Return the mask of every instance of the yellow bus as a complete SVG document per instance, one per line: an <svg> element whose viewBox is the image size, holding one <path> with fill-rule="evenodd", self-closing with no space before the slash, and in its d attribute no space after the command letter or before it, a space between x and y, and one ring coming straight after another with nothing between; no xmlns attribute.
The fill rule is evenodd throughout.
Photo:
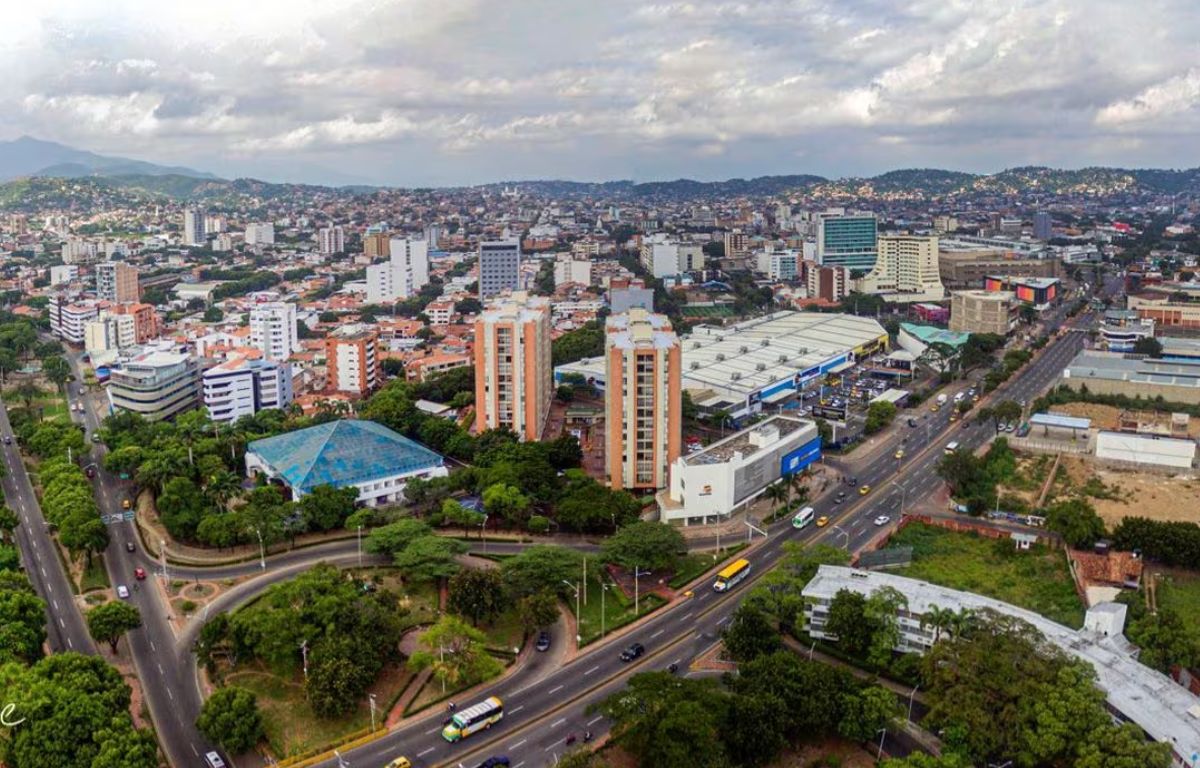
<svg viewBox="0 0 1200 768"><path fill-rule="evenodd" d="M500 698L493 696L480 703L471 706L454 714L450 721L442 730L442 736L448 741L453 743L480 730L488 729L495 723L501 720L503 715L503 704Z"/></svg>
<svg viewBox="0 0 1200 768"><path fill-rule="evenodd" d="M724 592L729 590L743 580L750 574L751 568L749 561L745 559L739 559L718 573L717 577L713 585L713 590L717 592Z"/></svg>

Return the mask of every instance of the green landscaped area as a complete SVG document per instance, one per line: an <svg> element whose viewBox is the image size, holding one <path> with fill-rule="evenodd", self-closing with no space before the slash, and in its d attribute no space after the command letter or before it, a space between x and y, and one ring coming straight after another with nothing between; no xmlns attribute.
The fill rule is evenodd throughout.
<svg viewBox="0 0 1200 768"><path fill-rule="evenodd" d="M83 594L93 590L106 589L110 586L102 555L92 557L91 564L83 570L79 578L78 589L79 593Z"/></svg>
<svg viewBox="0 0 1200 768"><path fill-rule="evenodd" d="M745 542L729 547L723 547L720 552L705 552L691 553L680 558L675 575L670 581L669 586L674 589L680 589L707 571L715 568L718 564L727 561L737 553L746 548Z"/></svg>
<svg viewBox="0 0 1200 768"><path fill-rule="evenodd" d="M682 309L682 314L689 317L706 318L716 318L733 317L735 313L732 306L724 305L720 306L684 306Z"/></svg>
<svg viewBox="0 0 1200 768"><path fill-rule="evenodd" d="M1026 551L1017 551L1010 539L992 539L917 523L907 526L890 539L889 546L913 546L913 562L909 566L895 570L897 574L992 597L1033 611L1072 628L1082 627L1084 608L1075 590L1063 551L1037 545Z"/></svg>
<svg viewBox="0 0 1200 768"><path fill-rule="evenodd" d="M1188 572L1173 571L1165 576L1159 581L1156 591L1156 601L1161 608L1170 608L1180 617L1185 625L1189 626L1193 634L1200 635L1200 571L1187 573Z"/></svg>
<svg viewBox="0 0 1200 768"><path fill-rule="evenodd" d="M640 613L635 615L635 600L624 596L619 588L611 584L606 591L602 587L599 578L588 577L586 593L587 597L586 604L581 604L579 613L578 628L581 640L580 645L586 645L600 638L602 627L606 633L631 622L640 615L647 614L667 603L665 599L657 595L642 593L638 601ZM573 598L568 600L569 607L574 612L575 602Z"/></svg>
<svg viewBox="0 0 1200 768"><path fill-rule="evenodd" d="M280 758L300 754L340 742L350 734L370 729L370 707L365 700L352 714L337 718L321 718L314 715L305 696L303 674L299 671L290 679L283 678L256 664L228 674L225 682L243 687L255 693L263 720L266 737L275 755ZM386 667L371 688L377 699L377 717L385 717L390 702L394 701L414 677L403 664Z"/></svg>

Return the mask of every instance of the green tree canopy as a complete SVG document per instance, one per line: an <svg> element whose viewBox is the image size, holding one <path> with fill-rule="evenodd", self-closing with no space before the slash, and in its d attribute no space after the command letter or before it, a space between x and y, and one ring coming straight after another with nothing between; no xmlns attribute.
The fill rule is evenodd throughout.
<svg viewBox="0 0 1200 768"><path fill-rule="evenodd" d="M629 569L637 568L658 570L672 568L686 549L686 542L678 530L664 523L639 520L625 525L602 544L602 555L606 562L618 564Z"/></svg>
<svg viewBox="0 0 1200 768"><path fill-rule="evenodd" d="M127 632L140 627L142 623L139 610L134 606L119 600L104 603L88 611L86 618L90 634L96 640L106 642L110 645L111 652L115 655L120 638Z"/></svg>
<svg viewBox="0 0 1200 768"><path fill-rule="evenodd" d="M254 747L263 736L263 725L255 694L239 686L227 686L216 690L204 703L196 724L201 733L230 752L237 754L248 751Z"/></svg>

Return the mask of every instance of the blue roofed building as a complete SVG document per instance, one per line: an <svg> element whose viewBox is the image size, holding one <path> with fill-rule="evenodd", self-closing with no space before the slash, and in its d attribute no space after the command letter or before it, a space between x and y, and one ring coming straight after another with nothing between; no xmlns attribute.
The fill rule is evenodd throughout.
<svg viewBox="0 0 1200 768"><path fill-rule="evenodd" d="M358 504L371 507L403 501L403 488L413 477L427 478L447 476L443 456L373 421L346 419L331 422L251 442L246 451L247 475L252 477L259 472L287 486L296 500L318 486L355 487L359 490Z"/></svg>

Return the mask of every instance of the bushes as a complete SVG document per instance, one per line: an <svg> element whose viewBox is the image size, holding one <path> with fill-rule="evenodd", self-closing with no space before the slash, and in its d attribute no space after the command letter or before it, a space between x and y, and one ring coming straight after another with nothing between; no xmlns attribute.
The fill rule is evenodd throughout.
<svg viewBox="0 0 1200 768"><path fill-rule="evenodd" d="M1116 547L1122 550L1140 550L1144 556L1166 565L1194 568L1200 561L1200 525L1186 522L1162 522L1140 517L1125 517L1113 532L1113 540Z"/></svg>

